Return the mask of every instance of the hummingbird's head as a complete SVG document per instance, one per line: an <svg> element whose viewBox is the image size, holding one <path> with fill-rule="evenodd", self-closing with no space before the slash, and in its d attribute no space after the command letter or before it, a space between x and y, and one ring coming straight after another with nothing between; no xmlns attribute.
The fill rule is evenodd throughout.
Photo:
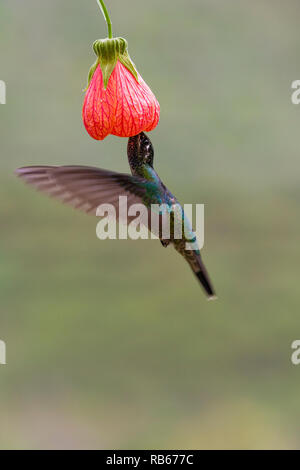
<svg viewBox="0 0 300 470"><path fill-rule="evenodd" d="M132 170L136 169L146 164L147 164L153 167L154 151L152 144L149 138L142 132L135 136L129 138L127 151L129 163Z"/></svg>

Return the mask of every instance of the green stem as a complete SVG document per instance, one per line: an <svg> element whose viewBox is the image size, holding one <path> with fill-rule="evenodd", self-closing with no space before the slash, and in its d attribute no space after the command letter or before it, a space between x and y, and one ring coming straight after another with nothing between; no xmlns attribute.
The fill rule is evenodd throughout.
<svg viewBox="0 0 300 470"><path fill-rule="evenodd" d="M112 31L112 25L107 9L103 0L97 0L97 2L101 10L107 24L108 30L108 38L113 38Z"/></svg>

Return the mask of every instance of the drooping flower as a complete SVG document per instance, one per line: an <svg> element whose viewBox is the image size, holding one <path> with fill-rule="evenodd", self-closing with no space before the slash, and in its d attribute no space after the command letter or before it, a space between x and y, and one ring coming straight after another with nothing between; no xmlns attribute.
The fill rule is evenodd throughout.
<svg viewBox="0 0 300 470"><path fill-rule="evenodd" d="M83 120L87 131L94 139L103 140L107 135L111 134L122 137L130 137L138 134L143 131L152 131L159 122L160 108L159 104L153 93L136 70L128 55L127 48L127 42L122 38L95 41L94 48L99 58L92 68L88 88L86 92L83 108ZM123 52L119 52L120 48Z"/></svg>
<svg viewBox="0 0 300 470"><path fill-rule="evenodd" d="M82 114L85 127L90 136L97 140L103 140L107 135L111 134L122 137L130 137L138 134L143 131L151 131L157 126L160 114L160 107L156 97L137 71L128 53L128 45L126 40L122 38L112 38L111 25L103 0L98 0L108 25L109 38L95 41L93 47L97 60L90 70L87 89L84 101Z"/></svg>

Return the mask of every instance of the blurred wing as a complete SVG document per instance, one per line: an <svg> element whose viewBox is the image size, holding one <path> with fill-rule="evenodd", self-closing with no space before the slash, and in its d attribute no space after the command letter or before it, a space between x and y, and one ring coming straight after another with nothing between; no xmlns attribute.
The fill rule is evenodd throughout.
<svg viewBox="0 0 300 470"><path fill-rule="evenodd" d="M128 175L92 167L78 166L64 166L60 167L48 166L33 166L20 168L16 170L16 174L27 183L33 186L37 189L75 208L96 216L97 207L102 204L108 203L114 205L118 215L119 200L119 196L127 196L127 201L128 207L133 204L143 204L149 207L151 203L160 203L154 199L157 191L157 186L156 184L135 176Z"/></svg>

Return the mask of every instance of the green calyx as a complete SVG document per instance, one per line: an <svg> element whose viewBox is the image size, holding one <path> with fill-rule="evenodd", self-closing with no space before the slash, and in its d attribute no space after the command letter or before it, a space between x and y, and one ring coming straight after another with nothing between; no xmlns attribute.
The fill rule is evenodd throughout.
<svg viewBox="0 0 300 470"><path fill-rule="evenodd" d="M118 60L130 71L138 82L138 76L136 68L129 55L128 50L128 45L127 41L123 38L119 37L120 38L108 38L94 41L93 48L95 53L98 58L91 68L89 72L88 79L88 86L98 65L100 65L103 75L104 89L106 89L108 84L109 79L116 65Z"/></svg>

